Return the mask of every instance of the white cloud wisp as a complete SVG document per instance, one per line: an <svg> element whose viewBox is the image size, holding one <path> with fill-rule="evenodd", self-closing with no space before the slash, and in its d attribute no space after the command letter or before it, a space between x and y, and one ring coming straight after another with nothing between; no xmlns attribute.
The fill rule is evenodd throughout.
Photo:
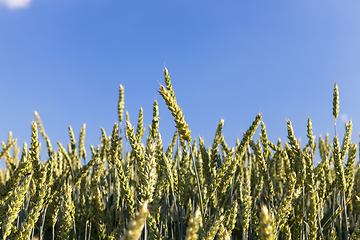
<svg viewBox="0 0 360 240"><path fill-rule="evenodd" d="M0 5L2 4L11 9L19 8L23 8L28 6L31 0L0 0Z"/></svg>
<svg viewBox="0 0 360 240"><path fill-rule="evenodd" d="M346 114L341 114L340 117L341 121L345 122L343 123L348 123L349 121L348 115Z"/></svg>

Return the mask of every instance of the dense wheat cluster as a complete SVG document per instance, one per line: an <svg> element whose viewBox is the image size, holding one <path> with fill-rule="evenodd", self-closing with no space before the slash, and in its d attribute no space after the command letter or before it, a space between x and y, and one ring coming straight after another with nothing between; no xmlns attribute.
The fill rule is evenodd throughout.
<svg viewBox="0 0 360 240"><path fill-rule="evenodd" d="M175 96L167 69L164 70L165 86L161 85L159 91L174 118L176 130L170 145L164 148L159 128L158 103L154 101L152 122L149 126L149 134L144 140L143 109L140 110L136 129L130 122L127 113L125 126L122 126L124 111L124 88L120 86L118 109L119 118L109 135L102 129L101 145L90 147L90 160L85 164L87 152L84 145L85 125L81 129L78 142L71 127L69 127L70 142L65 148L59 141L55 150L42 125L39 115L35 112L37 121L32 123L31 143L29 148L25 143L21 152L10 132L7 142L2 144L0 158L5 160L7 170L1 171L0 212L0 238L5 239L134 239L219 239L360 239L360 228L359 167L355 163L357 145L351 142L352 122L346 123L345 135L340 138L336 133L332 141L327 136L314 139L310 117L307 126L307 144L302 148L294 133L290 120L287 121L288 141L272 143L268 139L265 125L259 113L248 129L232 148L228 146L222 134L224 120L219 121L211 147L207 148L203 139L192 141L191 132ZM38 131L45 140L49 159L41 163L39 155L40 148ZM339 112L339 100L338 87L334 85L333 112L335 123ZM259 126L262 132L258 141L251 140ZM321 162L314 166L316 150L320 152ZM126 144L131 146L131 151L124 152Z"/></svg>

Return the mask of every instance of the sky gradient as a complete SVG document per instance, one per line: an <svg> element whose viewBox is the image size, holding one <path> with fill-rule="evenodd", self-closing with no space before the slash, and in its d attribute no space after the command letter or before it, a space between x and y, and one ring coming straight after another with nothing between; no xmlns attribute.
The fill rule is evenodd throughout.
<svg viewBox="0 0 360 240"><path fill-rule="evenodd" d="M175 130L175 124L171 115L158 92L159 82L164 84L163 69L168 68L177 99L192 132L193 139L202 136L209 147L212 143L218 122L222 117L225 121L223 132L228 145L234 146L236 140L251 124L258 112L262 112L270 140L276 142L278 138L287 141L286 118L291 120L297 137L305 144L307 117L311 118L315 137L329 133L332 140L334 133L334 120L332 114L332 98L334 83L338 83L340 94L340 111L338 123L338 132L342 140L345 121L353 120L353 141L359 142L360 122L359 104L360 100L360 1L354 1L250 1L166 1L24 0L0 0L0 89L1 103L0 139L6 142L8 132L12 131L20 146L26 141L30 145L31 121L35 120L34 111L38 111L46 131L55 147L58 140L65 146L69 143L68 126L72 126L78 139L80 129L85 122L87 127L85 144L89 155L91 146L100 144L100 126L110 135L117 116L118 89L121 83L125 88L125 108L130 114L131 123L136 126L140 106L144 108L144 126L151 125L153 100L158 99L160 115L160 131L166 148ZM47 160L44 141L41 159Z"/></svg>

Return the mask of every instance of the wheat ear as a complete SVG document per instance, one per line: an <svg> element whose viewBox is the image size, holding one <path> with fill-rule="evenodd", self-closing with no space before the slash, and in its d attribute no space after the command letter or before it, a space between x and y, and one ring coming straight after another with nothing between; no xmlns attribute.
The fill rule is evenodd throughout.
<svg viewBox="0 0 360 240"><path fill-rule="evenodd" d="M46 134L42 123L39 115L37 111L34 112L36 119L37 123L41 134L44 139L45 139L48 151L48 155L50 156L52 151L52 147L51 142L49 138Z"/></svg>
<svg viewBox="0 0 360 240"><path fill-rule="evenodd" d="M194 240L198 239L198 230L201 222L200 209L198 208L195 213L195 216L192 216L189 221L189 226L187 230L186 238L184 239L189 240Z"/></svg>
<svg viewBox="0 0 360 240"><path fill-rule="evenodd" d="M272 226L273 221L273 217L270 214L266 205L262 205L261 210L260 219L261 217L260 224L260 238L263 240L273 240L277 239L274 237L274 230Z"/></svg>
<svg viewBox="0 0 360 240"><path fill-rule="evenodd" d="M123 119L124 107L124 88L121 84L119 88L119 92L118 109L118 118L120 125Z"/></svg>
<svg viewBox="0 0 360 240"><path fill-rule="evenodd" d="M190 142L192 141L191 134L191 129L190 131L187 122L186 124L185 117L175 98L171 94L171 92L166 89L163 85L160 85L160 90L158 91L165 101L165 102L173 116L176 124L176 127L178 130L182 139L187 140L185 141Z"/></svg>
<svg viewBox="0 0 360 240"><path fill-rule="evenodd" d="M130 222L130 224L129 228L121 239L122 240L138 240L140 237L146 221L146 219L149 213L147 201L145 201L142 206L140 210L135 214L135 218Z"/></svg>

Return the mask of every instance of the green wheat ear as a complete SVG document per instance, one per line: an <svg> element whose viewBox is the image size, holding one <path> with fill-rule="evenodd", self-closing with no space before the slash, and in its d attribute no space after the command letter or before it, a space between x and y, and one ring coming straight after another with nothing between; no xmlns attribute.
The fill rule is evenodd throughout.
<svg viewBox="0 0 360 240"><path fill-rule="evenodd" d="M338 87L336 82L334 86L333 99L333 114L335 122L338 117L339 111L339 92Z"/></svg>
<svg viewBox="0 0 360 240"><path fill-rule="evenodd" d="M83 126L80 131L79 144L78 143L79 153L79 158L85 159L84 160L85 162L86 158L86 153L85 142L85 138L86 124L83 124Z"/></svg>
<svg viewBox="0 0 360 240"><path fill-rule="evenodd" d="M40 132L43 138L45 139L48 150L48 155L50 156L52 152L52 147L51 142L49 138L46 134L43 126L39 115L37 111L34 112L36 119L36 121L38 125Z"/></svg>
<svg viewBox="0 0 360 240"><path fill-rule="evenodd" d="M35 185L39 185L38 184L39 179L41 179L41 170L40 153L40 144L38 140L38 130L37 125L35 121L32 122L31 130L32 128L31 142L31 146L29 150L29 158L33 168L34 172L35 181Z"/></svg>
<svg viewBox="0 0 360 240"><path fill-rule="evenodd" d="M189 125L185 122L185 117L175 98L172 96L171 92L166 89L163 85L160 85L160 90L158 91L163 98L164 98L165 102L173 116L176 124L176 128L177 128L182 139L183 139L189 143L192 141L191 134L191 130L189 130Z"/></svg>
<svg viewBox="0 0 360 240"><path fill-rule="evenodd" d="M171 97L175 99L176 98L175 95L174 90L173 90L170 78L168 71L168 70L165 66L164 71L164 75L166 87L169 92L170 92L171 96Z"/></svg>
<svg viewBox="0 0 360 240"><path fill-rule="evenodd" d="M335 135L337 135L337 132L336 125L339 112L339 92L338 87L336 82L334 86L333 99L333 109L334 123Z"/></svg>
<svg viewBox="0 0 360 240"><path fill-rule="evenodd" d="M119 92L118 109L118 118L120 125L123 119L124 107L124 88L121 84L119 88Z"/></svg>

